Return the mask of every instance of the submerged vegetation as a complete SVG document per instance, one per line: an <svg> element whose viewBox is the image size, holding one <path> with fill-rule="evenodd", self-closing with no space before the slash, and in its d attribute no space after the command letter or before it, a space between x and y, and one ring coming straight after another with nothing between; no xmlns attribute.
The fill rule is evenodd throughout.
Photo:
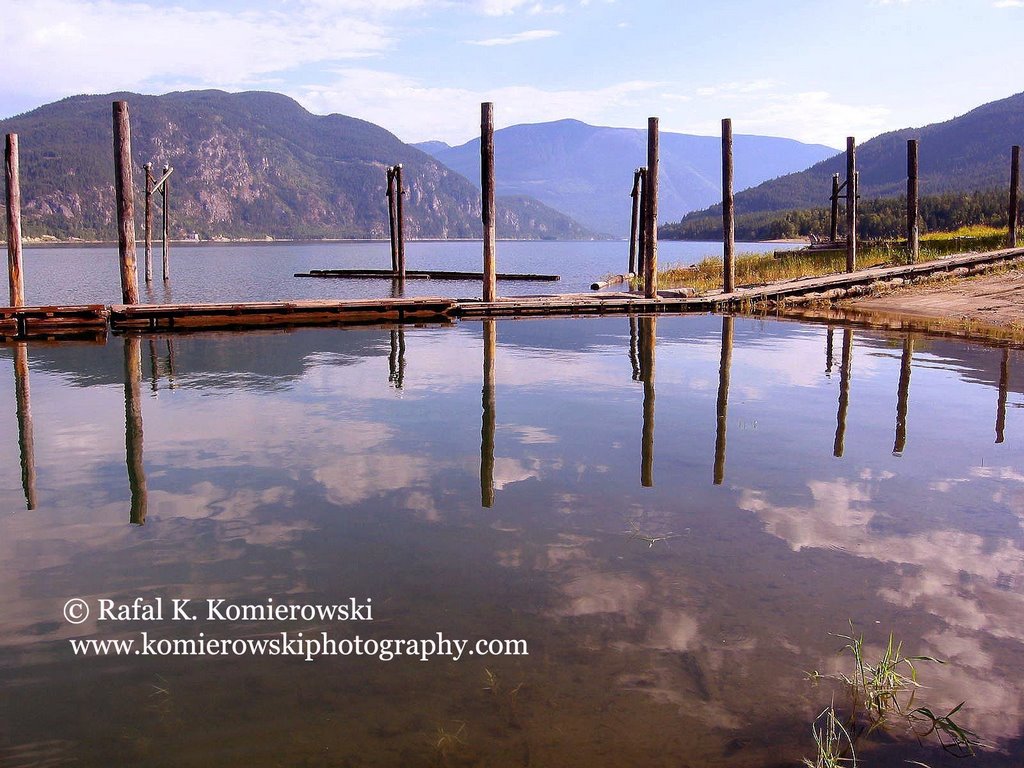
<svg viewBox="0 0 1024 768"><path fill-rule="evenodd" d="M962 701L945 714L939 715L931 708L915 701L922 686L918 678L918 666L922 663L945 664L942 660L929 656L904 654L902 644L890 632L886 645L874 663L866 659L864 634L855 634L852 622L850 634L837 636L847 641L842 651L852 658L852 671L848 674L824 675L816 671L808 675L813 682L829 679L841 682L846 698L846 707L836 708L835 700L815 718L812 729L816 750L814 759L805 758L803 762L809 768L829 768L842 765L857 766L856 746L877 732L892 733L898 732L913 737L921 744L932 738L946 751L960 757L973 755L980 743L977 735L955 720L964 705Z"/></svg>

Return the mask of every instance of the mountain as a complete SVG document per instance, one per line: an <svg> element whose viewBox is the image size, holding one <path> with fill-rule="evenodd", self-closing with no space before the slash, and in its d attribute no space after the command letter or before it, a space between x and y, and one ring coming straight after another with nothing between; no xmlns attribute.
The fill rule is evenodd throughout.
<svg viewBox="0 0 1024 768"><path fill-rule="evenodd" d="M554 122L515 126L495 131L495 159L497 192L528 195L568 215L591 230L619 236L628 235L631 212L630 194L634 169L646 164L647 130L597 127L573 119ZM705 207L721 197L721 138L662 132L660 136L659 210L662 220L675 220L685 212ZM812 164L835 153L835 149L778 138L735 135L734 146L736 188L740 189ZM479 178L479 142L478 138L460 146L445 148L434 141L416 145L450 168L476 182Z"/></svg>
<svg viewBox="0 0 1024 768"><path fill-rule="evenodd" d="M857 146L857 166L860 176L860 196L865 199L895 197L906 194L907 139L919 138L919 189L922 196L953 192L981 191L1008 186L1011 145L1024 143L1024 92L977 108L960 117L919 128L907 128L883 134ZM839 173L844 180L847 171L844 152L800 172L790 174L736 194L736 213L777 211L829 206L832 174ZM710 216L720 216L720 206L694 213L682 218L687 222Z"/></svg>
<svg viewBox="0 0 1024 768"><path fill-rule="evenodd" d="M143 163L153 162L155 174L166 162L175 168L171 179L172 237L198 233L201 237L348 238L387 237L386 166L401 163L408 193L404 204L408 238L460 238L481 236L479 191L467 180L375 124L342 115L315 116L284 95L263 92L229 93L209 90L150 96L128 93L71 97L0 122L0 133L19 133L23 220L26 235L114 239L115 231L111 102L122 98L130 104L137 224L141 232L144 194ZM586 238L589 233L566 216L530 199L514 198L497 200L499 237L567 239Z"/></svg>

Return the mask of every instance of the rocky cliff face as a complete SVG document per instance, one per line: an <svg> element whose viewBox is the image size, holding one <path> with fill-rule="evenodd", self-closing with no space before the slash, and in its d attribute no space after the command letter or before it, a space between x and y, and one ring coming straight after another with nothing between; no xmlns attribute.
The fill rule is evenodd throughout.
<svg viewBox="0 0 1024 768"><path fill-rule="evenodd" d="M387 165L403 164L407 237L456 238L480 236L480 195L469 181L376 125L340 115L314 116L289 98L276 94L203 91L151 96L116 94L72 97L1 122L0 131L19 133L25 234L111 239L115 237L111 116L111 101L127 99L131 113L137 221L141 230L144 194L144 163L151 162L157 178L165 164L175 168L171 180L172 236L304 238L385 238L388 230L385 191ZM569 218L531 199L499 199L499 237L584 239L589 234Z"/></svg>

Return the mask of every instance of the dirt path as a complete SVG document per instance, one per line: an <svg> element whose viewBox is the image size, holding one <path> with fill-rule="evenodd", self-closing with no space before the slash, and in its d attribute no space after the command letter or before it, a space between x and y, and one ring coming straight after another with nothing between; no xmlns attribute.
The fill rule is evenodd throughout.
<svg viewBox="0 0 1024 768"><path fill-rule="evenodd" d="M865 310L923 317L963 320L996 326L1024 329L1024 269L1014 269L976 277L958 279L898 289L881 296L869 296L843 301L841 305Z"/></svg>

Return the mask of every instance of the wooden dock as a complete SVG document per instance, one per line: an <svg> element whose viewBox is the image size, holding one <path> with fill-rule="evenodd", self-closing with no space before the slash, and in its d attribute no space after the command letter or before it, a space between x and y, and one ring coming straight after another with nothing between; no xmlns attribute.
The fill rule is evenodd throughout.
<svg viewBox="0 0 1024 768"><path fill-rule="evenodd" d="M874 289L950 275L961 276L978 273L1005 262L1024 263L1024 248L963 255L905 266L879 267L853 272L806 278L695 296L690 289L661 290L654 299L635 292L580 293L506 297L490 301L433 297L192 304L134 304L0 308L0 338L37 338L105 334L107 329L176 331L397 323L449 322L462 318L612 315L722 311L738 311L768 305L811 303L861 294Z"/></svg>
<svg viewBox="0 0 1024 768"><path fill-rule="evenodd" d="M391 270L375 269L344 269L326 270L311 270L305 273L295 273L293 277L314 278L362 279L373 278L397 280L402 279ZM425 279L459 281L482 281L484 273L440 270L414 270L405 272L404 279L409 280ZM551 282L560 280L560 275L519 273L496 273L496 280L503 281Z"/></svg>

